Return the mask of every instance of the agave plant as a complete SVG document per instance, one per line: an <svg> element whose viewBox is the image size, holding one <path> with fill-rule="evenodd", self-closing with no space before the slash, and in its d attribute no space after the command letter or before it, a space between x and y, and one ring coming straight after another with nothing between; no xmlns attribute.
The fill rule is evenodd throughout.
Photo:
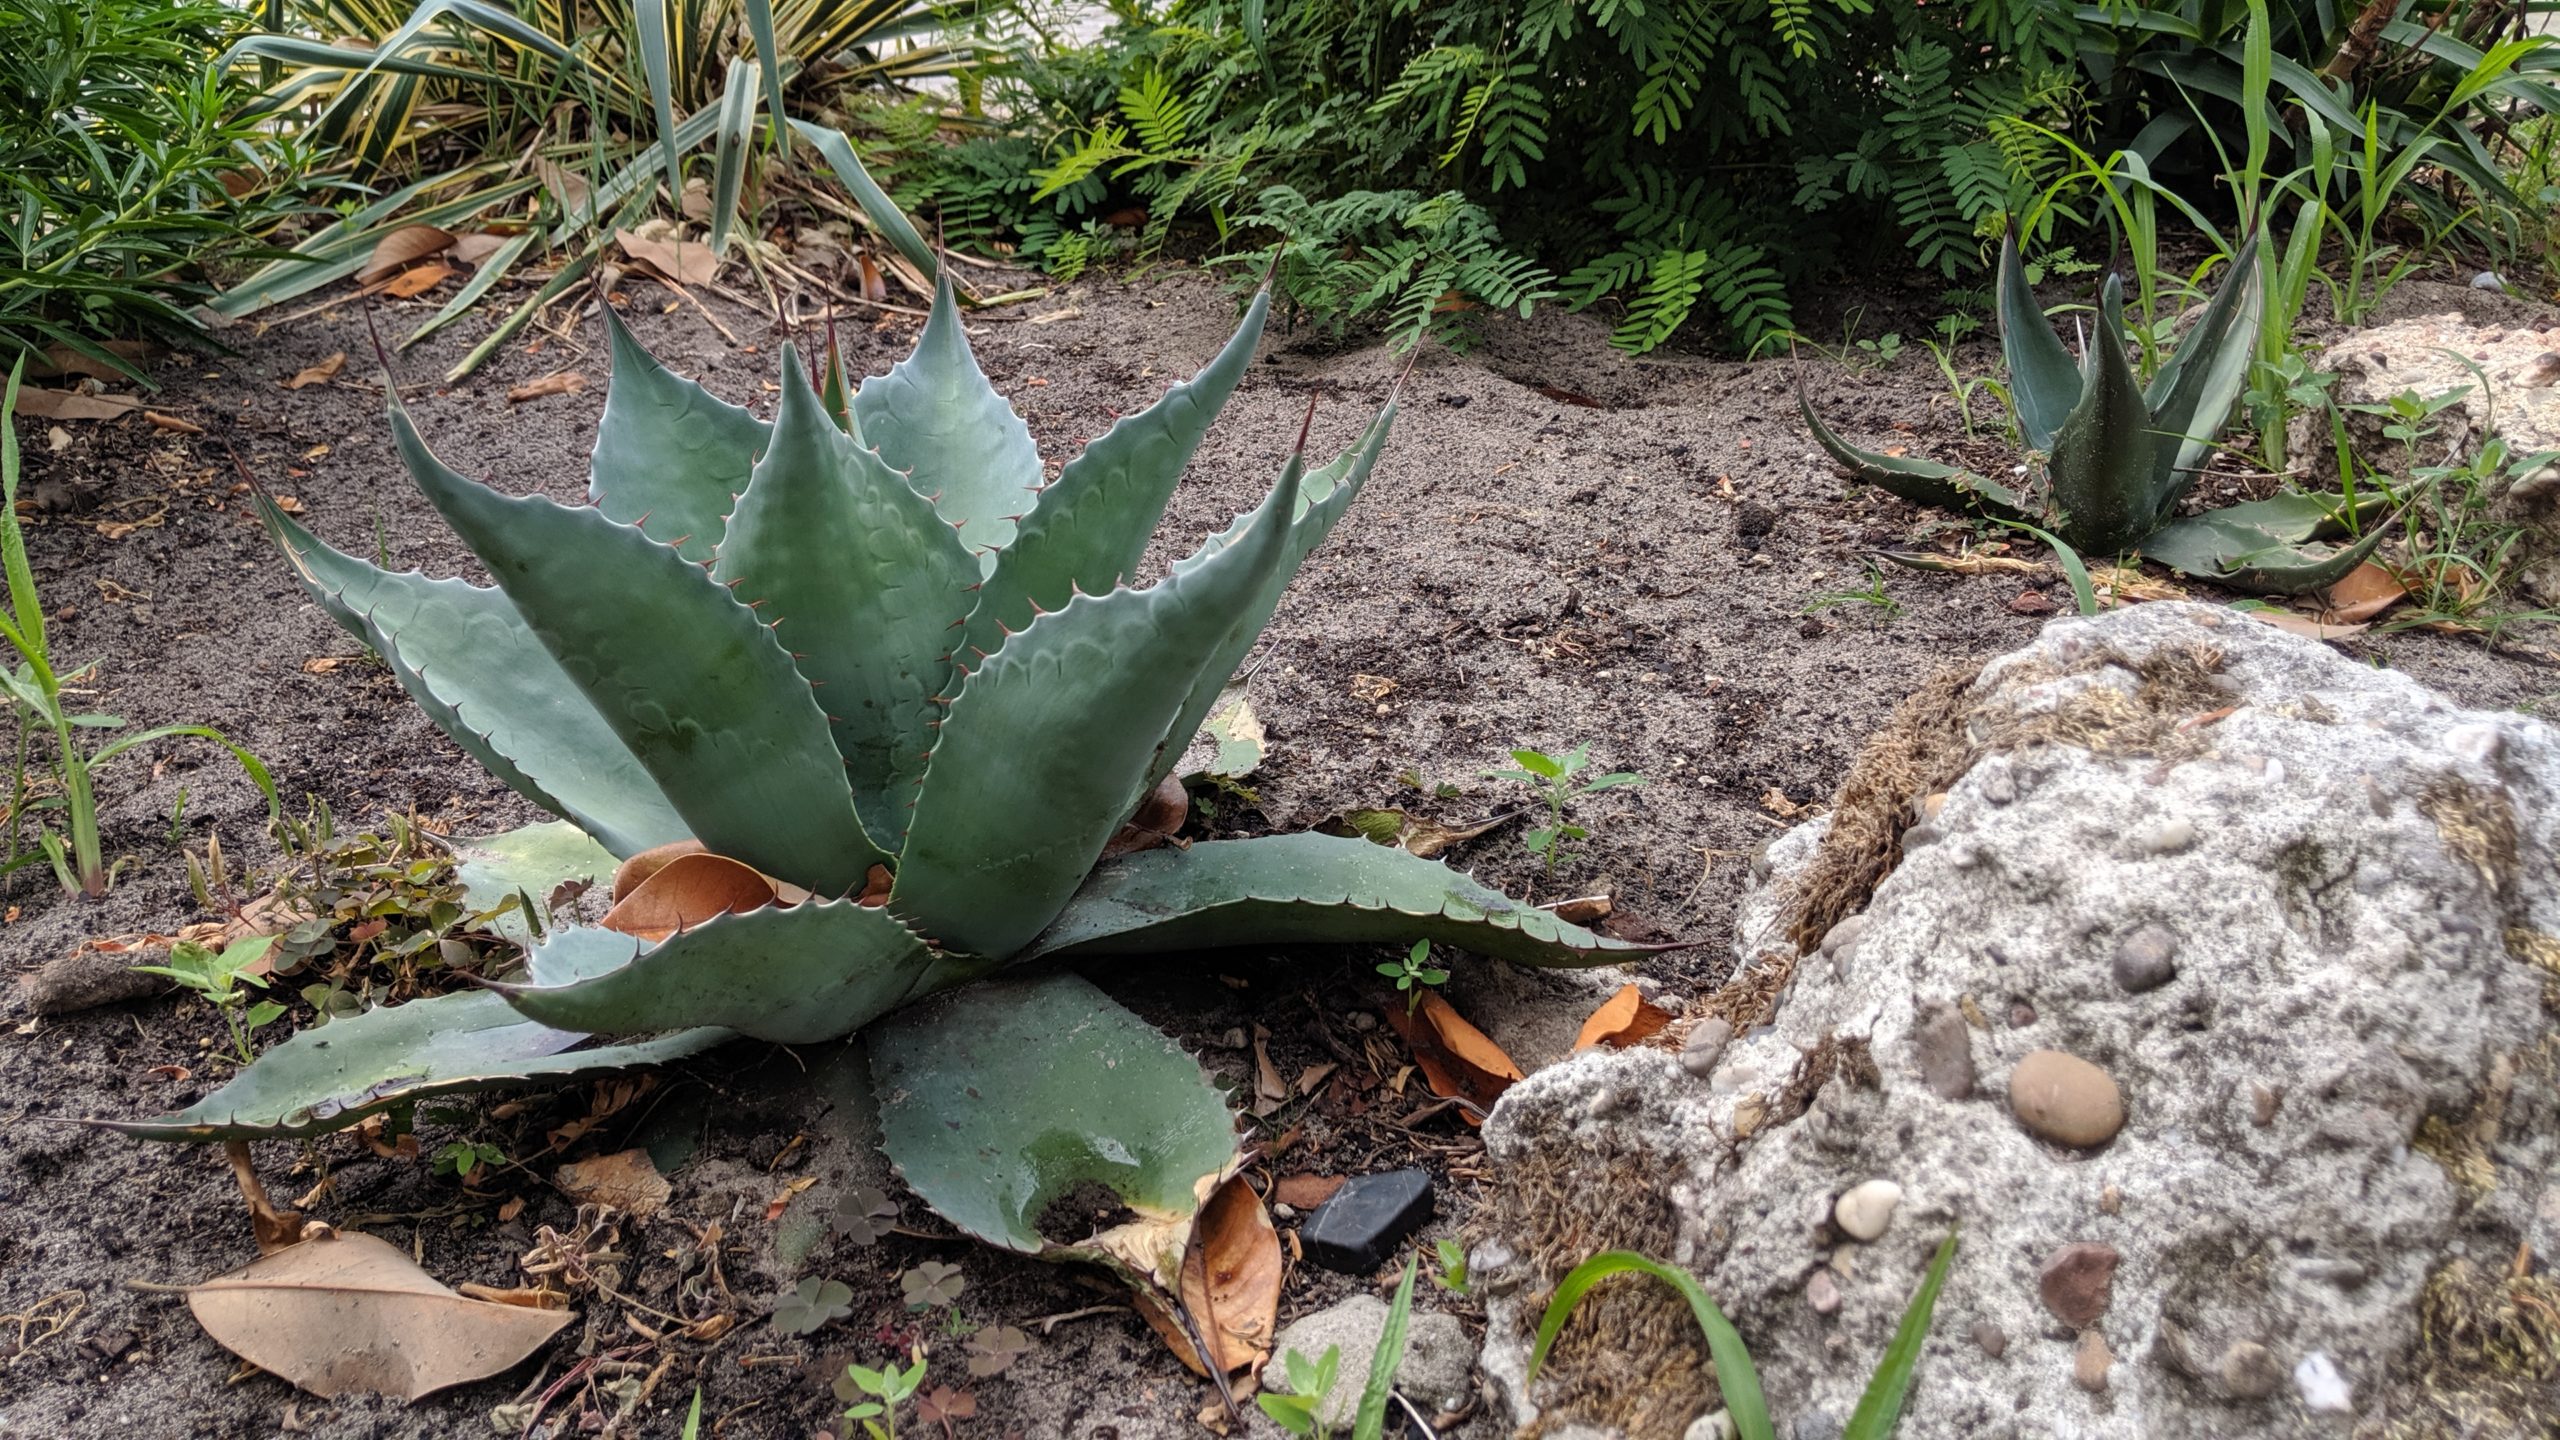
<svg viewBox="0 0 2560 1440"><path fill-rule="evenodd" d="M1013 962L1249 944L1433 939L1533 965L1617 962L1644 948L1596 935L1401 850L1317 834L1205 842L1102 859L1106 846L1167 778L1299 567L1363 487L1395 415L1392 396L1354 447L1318 468L1291 454L1264 500L1143 589L1130 582L1183 468L1246 369L1269 308L1267 292L1203 372L1112 428L1048 481L1026 426L979 370L945 283L912 357L848 393L832 355L819 384L788 346L770 424L669 373L606 311L614 365L585 507L503 494L439 463L393 393L389 423L410 477L494 577L495 588L384 570L328 546L271 504L264 519L317 603L376 650L442 730L515 790L563 819L468 846L462 879L483 906L516 896L529 949L521 979L377 1010L296 1035L184 1111L117 1127L148 1139L205 1140L318 1132L435 1093L670 1059L740 1036L789 1044L829 1041ZM893 1017L870 1040L891 1154L924 1198L978 1234L1035 1253L1092 1257L1162 1282L1179 1265L1188 1220L1239 1162L1226 1105L1189 1058L1071 974L979 987ZM1059 1239L1034 1225L1048 1198L1085 1179L1113 1186L1143 1218L1134 1232ZM600 924L574 924L536 904L562 878L611 874L617 901Z"/></svg>
<svg viewBox="0 0 2560 1440"><path fill-rule="evenodd" d="M2262 303L2258 266L2239 259L2146 388L2128 363L2121 278L2111 274L2101 289L2095 336L2076 365L2034 300L2013 238L2004 245L1998 272L1997 307L2019 429L2029 452L2030 486L2023 492L1952 465L1870 452L1848 445L1820 420L1799 387L1799 408L1816 441L1859 479L1909 500L2046 531L2077 552L2114 556L2134 552L2192 576L2255 591L2294 595L2330 585L2368 558L2385 531L2373 524L2350 546L2319 543L2358 528L2370 506L2294 492L2181 518L2178 507L2208 460L2248 382Z"/></svg>

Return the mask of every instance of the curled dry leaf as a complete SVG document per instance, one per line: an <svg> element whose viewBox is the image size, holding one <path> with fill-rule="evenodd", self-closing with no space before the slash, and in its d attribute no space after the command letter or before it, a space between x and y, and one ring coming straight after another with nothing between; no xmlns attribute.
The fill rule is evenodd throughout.
<svg viewBox="0 0 2560 1440"><path fill-rule="evenodd" d="M1501 1047L1462 1017L1438 992L1425 992L1411 1010L1399 1003L1386 1006L1387 1018L1403 1038L1434 1094L1466 1103L1469 1122L1476 1123L1510 1085L1523 1078L1523 1072Z"/></svg>
<svg viewBox="0 0 2560 1440"><path fill-rule="evenodd" d="M1103 858L1108 859L1154 848L1167 842L1180 830L1188 817L1188 792L1178 778L1169 777L1142 801L1136 813L1105 846Z"/></svg>
<svg viewBox="0 0 2560 1440"><path fill-rule="evenodd" d="M342 371L347 359L347 352L339 351L300 371L282 384L283 389L296 390L324 383L334 378Z"/></svg>
<svg viewBox="0 0 2560 1440"><path fill-rule="evenodd" d="M572 1313L469 1299L432 1279L395 1246L366 1234L334 1234L305 1241L187 1290L188 1306L211 1338L241 1357L323 1398L356 1391L378 1392L409 1402L441 1389L496 1375L522 1361L572 1320Z"/></svg>
<svg viewBox="0 0 2560 1440"><path fill-rule="evenodd" d="M452 267L439 263L428 263L411 267L369 288L398 299L416 298L451 278L456 273Z"/></svg>
<svg viewBox="0 0 2560 1440"><path fill-rule="evenodd" d="M452 247L451 258L456 262L477 267L509 243L509 236L484 231L467 233L457 236Z"/></svg>
<svg viewBox="0 0 2560 1440"><path fill-rule="evenodd" d="M1224 1181L1194 1218L1180 1273L1180 1302L1223 1374L1258 1373L1274 1342L1278 1301L1285 1266L1278 1237L1260 1196L1237 1174ZM1134 1291L1139 1311L1186 1367L1206 1375L1186 1328L1165 1310L1161 1295L1149 1287Z"/></svg>
<svg viewBox="0 0 2560 1440"><path fill-rule="evenodd" d="M23 385L18 394L16 413L25 416L55 420L78 421L115 419L142 407L138 400L123 396L54 390Z"/></svg>
<svg viewBox="0 0 2560 1440"><path fill-rule="evenodd" d="M580 393L585 385L583 374L575 371L559 371L512 388L506 394L510 404L519 404L545 397Z"/></svg>
<svg viewBox="0 0 2560 1440"><path fill-rule="evenodd" d="M796 903L809 893L777 882L741 862L723 856L697 851L673 856L617 900L600 922L603 927L655 941L723 914L747 912L777 903Z"/></svg>
<svg viewBox="0 0 2560 1440"><path fill-rule="evenodd" d="M2327 625L2350 625L2371 621L2407 596L2407 587L2399 577L2382 565L2367 560L2331 586L2327 593L2327 607L2318 618Z"/></svg>
<svg viewBox="0 0 2560 1440"><path fill-rule="evenodd" d="M639 1219L647 1219L663 1209L671 1196L671 1183L661 1175L645 1149L634 1148L560 1166L554 1178L561 1191L575 1201L606 1206Z"/></svg>
<svg viewBox="0 0 2560 1440"><path fill-rule="evenodd" d="M1645 1000L1638 987L1631 983L1623 986L1595 1011L1584 1024L1574 1046L1576 1053L1602 1044L1618 1048L1635 1044L1661 1031L1675 1017Z"/></svg>
<svg viewBox="0 0 2560 1440"><path fill-rule="evenodd" d="M681 237L653 238L627 230L616 230L616 243L623 253L638 266L663 279L688 287L707 284L715 278L719 267L719 256L703 240L685 241Z"/></svg>
<svg viewBox="0 0 2560 1440"><path fill-rule="evenodd" d="M1458 845L1476 839L1515 818L1519 812L1507 812L1476 822L1450 826L1397 808L1349 810L1315 827L1322 832L1364 838L1377 844L1400 848L1420 859L1434 859Z"/></svg>
<svg viewBox="0 0 2560 1440"><path fill-rule="evenodd" d="M2252 608L2238 611L2247 617L2299 636L2324 641L2348 638L2361 633L2370 627L2367 623L2333 624L2294 611Z"/></svg>
<svg viewBox="0 0 2560 1440"><path fill-rule="evenodd" d="M1342 1185L1347 1177L1301 1173L1281 1177L1274 1183L1271 1200L1302 1210L1310 1210L1328 1200Z"/></svg>
<svg viewBox="0 0 2560 1440"><path fill-rule="evenodd" d="M626 898L637 888L673 860L684 855L708 853L698 840L687 839L660 845L639 852L622 861L615 871L609 893L611 900L617 903Z"/></svg>
<svg viewBox="0 0 2560 1440"><path fill-rule="evenodd" d="M436 226L425 224L410 224L392 231L380 240L355 278L359 284L369 284L395 274L406 267L451 248L455 243L455 236Z"/></svg>
<svg viewBox="0 0 2560 1440"><path fill-rule="evenodd" d="M204 427L186 419L157 411L145 410L145 417L154 427L166 431L190 435L201 435L205 433Z"/></svg>

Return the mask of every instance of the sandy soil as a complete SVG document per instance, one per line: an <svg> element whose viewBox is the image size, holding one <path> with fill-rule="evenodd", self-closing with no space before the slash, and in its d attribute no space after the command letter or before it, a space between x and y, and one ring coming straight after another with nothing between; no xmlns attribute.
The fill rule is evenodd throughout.
<svg viewBox="0 0 2560 1440"><path fill-rule="evenodd" d="M1456 857L1485 878L1545 899L1608 890L1621 932L1708 941L1647 968L1676 995L1712 986L1745 858L1833 787L1862 737L1934 668L2014 648L2041 622L2013 611L2019 580L1886 573L1898 613L1810 602L1863 584L1866 553L1909 543L1919 516L1890 498L1849 491L1796 424L1785 367L1615 355L1598 320L1559 313L1493 326L1474 355L1425 354L1404 389L1402 418L1368 494L1305 571L1254 660L1250 691L1273 743L1245 829L1303 829L1352 806L1402 804L1450 821L1484 816L1521 798L1479 775L1514 746L1573 747L1650 781L1589 807L1589 856L1551 879L1504 829ZM162 997L39 1021L12 1000L0 1073L0 1317L73 1315L58 1331L0 1323L0 1433L33 1436L453 1436L492 1433L490 1411L566 1376L545 1425L610 1413L637 1380L648 1392L630 1434L671 1437L697 1383L710 1435L803 1437L835 1426L827 1381L847 1356L875 1364L915 1332L895 1277L926 1258L963 1266L969 1322L1032 1327L1034 1352L1002 1377L968 1380L957 1343L938 1343L934 1375L975 1395L968 1435L1109 1439L1190 1432L1207 1394L1124 1308L1037 1330L1036 1319L1113 1303L1078 1276L960 1242L909 1199L902 1234L865 1248L824 1233L831 1198L879 1167L822 1089L770 1083L779 1060L743 1046L682 1070L579 1144L472 1191L414 1161L378 1158L350 1140L258 1146L259 1165L285 1196L331 1180L314 1213L412 1245L446 1283L512 1284L541 1227L573 1228L575 1209L548 1181L557 1159L646 1142L677 1170L670 1209L622 1232L615 1284L642 1307L597 1297L536 1363L420 1404L319 1400L238 1368L171 1296L126 1287L206 1278L256 1253L218 1153L149 1147L67 1122L184 1104L220 1077L203 1009ZM409 806L460 835L536 818L453 748L303 595L242 509L228 448L340 545L439 573L475 573L392 461L369 364L296 392L279 382L336 352L367 353L361 310L349 303L258 334L235 329L236 356L170 357L155 407L204 427L199 437L126 420L28 432L33 559L59 621L57 654L104 660L91 707L144 724L215 723L268 760L289 795L322 797L351 825ZM1300 1126L1302 1148L1278 1168L1339 1172L1423 1162L1444 1178L1439 1235L1472 1210L1478 1147L1453 1115L1400 1124L1424 1099L1379 1088L1371 954L1241 955L1201 965L1117 967L1095 978L1242 1083L1252 1061L1228 1032L1266 1024L1282 1068L1349 1056L1356 1079L1266 1123ZM1232 300L1202 278L1176 272L1131 286L1095 279L979 326L980 356L1054 458L1207 359L1232 324ZM273 864L262 802L215 750L164 745L103 781L110 853L132 858L103 902L66 901L25 872L10 897L0 950L23 973L92 934L171 929L198 916L167 832L180 789L189 844L217 834L236 862ZM428 385L477 335L435 340L401 361L421 424L448 462L506 487L576 497L607 377L593 322L511 351L451 391ZM1158 563L1222 525L1267 485L1313 397L1320 445L1345 444L1393 384L1403 357L1300 333L1271 341L1172 505ZM625 289L644 339L720 393L771 410L772 320L724 307L735 348L696 312L636 283ZM1814 365L1807 381L1846 434L1943 447L1961 434L1925 355L1870 374ZM2438 634L2367 636L2356 651L2482 706L2530 705L2558 688L2550 672ZM855 1314L804 1342L764 1325L772 1297L806 1274L850 1283ZM463 1123L519 1156L588 1106L577 1089ZM892 315L843 336L858 369L877 371L905 353L914 321ZM651 1343L631 1325L727 1310L739 1325L719 1341ZM1302 1269L1290 1282L1284 1321L1365 1284ZM508 388L566 368L586 377L584 392L510 405ZM1538 988L1569 1033L1582 992ZM1480 974L1461 973L1452 996L1494 1003ZM797 1178L819 1182L766 1215ZM424 1125L429 1150L462 1131Z"/></svg>

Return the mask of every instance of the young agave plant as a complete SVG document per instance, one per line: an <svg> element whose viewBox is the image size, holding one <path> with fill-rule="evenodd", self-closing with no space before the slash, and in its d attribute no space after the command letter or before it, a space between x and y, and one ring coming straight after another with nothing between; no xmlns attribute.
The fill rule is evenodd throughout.
<svg viewBox="0 0 2560 1440"><path fill-rule="evenodd" d="M2253 591L2292 595L2330 585L2368 558L2385 529L2372 524L2352 546L2314 543L2341 537L2365 516L2343 498L2287 493L2186 518L2175 515L2248 385L2262 303L2257 265L2239 260L2146 389L2128 364L2121 277L2109 276L2101 291L2096 335L2077 366L2033 299L2013 237L2004 244L1997 280L1997 307L2015 409L2035 480L2028 494L1955 466L1861 450L1846 443L1821 421L1799 388L1799 407L1816 441L1857 478L1913 501L2045 530L2082 553L2113 556L2135 551L2185 574Z"/></svg>
<svg viewBox="0 0 2560 1440"><path fill-rule="evenodd" d="M846 395L831 362L823 396L789 346L770 424L669 373L608 314L614 367L585 507L503 494L439 463L394 395L389 422L409 475L491 573L495 588L382 570L324 544L271 504L264 519L317 603L377 651L441 729L514 789L564 819L468 846L463 880L484 904L517 897L531 944L522 981L379 1009L296 1035L186 1110L117 1127L146 1139L205 1140L313 1133L435 1093L667 1060L740 1036L789 1044L828 1041L1011 963L1228 945L1431 939L1518 962L1567 965L1623 960L1633 951L1430 862L1361 840L1306 834L1155 849L1104 860L1105 847L1166 779L1304 560L1361 490L1394 418L1392 398L1353 448L1317 469L1292 454L1264 500L1144 589L1128 583L1186 463L1245 371L1267 316L1267 295L1203 372L1097 439L1048 483L1028 430L976 365L946 284L912 357ZM1169 1284L1192 1216L1238 1161L1225 1102L1188 1057L1080 980L1057 974L971 989L960 1024L944 1002L892 1016L870 1044L892 1156L928 1201L986 1238L1041 1253L1086 1256ZM1128 1234L1046 1237L1032 1223L1050 1198L1085 1180L1111 1185L1142 1218ZM557 881L616 872L614 907L599 925L529 923Z"/></svg>

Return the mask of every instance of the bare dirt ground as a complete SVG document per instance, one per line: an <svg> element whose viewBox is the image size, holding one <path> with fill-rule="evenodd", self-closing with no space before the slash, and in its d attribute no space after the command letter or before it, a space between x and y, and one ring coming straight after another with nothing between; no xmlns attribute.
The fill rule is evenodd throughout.
<svg viewBox="0 0 2560 1440"><path fill-rule="evenodd" d="M1861 740L1934 669L2016 647L2042 620L2015 612L2023 581L1885 572L1896 613L1856 604L1806 612L1824 594L1862 587L1871 550L1907 546L1925 518L1885 496L1849 490L1801 432L1786 366L1615 355L1597 319L1554 312L1491 326L1479 351L1421 357L1383 462L1350 518L1308 565L1253 661L1249 691L1272 739L1255 812L1222 814L1227 828L1299 830L1355 806L1400 805L1453 822L1512 808L1523 797L1480 775L1514 746L1592 746L1596 762L1649 779L1588 808L1589 853L1551 878L1506 827L1454 856L1485 879L1545 900L1609 891L1621 933L1705 941L1645 968L1676 996L1711 988L1747 856L1831 791ZM446 1283L514 1284L543 1227L575 1229L575 1206L551 1185L558 1161L646 1142L674 1172L669 1208L601 1245L610 1284L533 1363L418 1404L315 1399L237 1365L172 1296L129 1287L199 1281L256 1255L218 1152L146 1146L69 1122L183 1105L227 1074L205 1009L164 996L40 1020L11 1000L0 1063L0 1433L33 1437L454 1436L490 1433L499 1406L547 1395L540 1434L578 1434L636 1400L622 1434L671 1437L699 1385L707 1435L796 1438L842 1428L828 1383L847 1357L877 1364L920 1335L934 1340L934 1381L969 1390L977 1410L948 1428L990 1439L1194 1434L1207 1393L1114 1297L1078 1276L958 1240L909 1198L897 1234L864 1248L826 1230L833 1198L880 1167L820 1089L769 1083L815 1058L738 1046L682 1068L568 1148L549 1150L548 1131L588 1113L585 1088L420 1127L428 1152L466 1132L520 1158L477 1189L341 1138L256 1147L270 1185L325 1219L409 1246ZM342 548L478 578L392 459L371 364L297 391L279 383L334 353L369 354L356 301L263 332L231 331L237 355L167 358L153 407L203 428L200 436L125 420L27 429L30 545L65 658L102 661L86 706L142 724L213 723L269 761L288 796L324 798L351 829L398 809L465 836L538 818L437 734L382 669L309 603L246 513L227 447ZM1256 1126L1298 1136L1274 1169L1338 1173L1423 1163L1443 1181L1437 1235L1455 1233L1483 1183L1473 1131L1391 1082L1399 1061L1376 1025L1375 953L1245 953L1099 972L1094 978L1250 1092L1251 1052L1231 1042L1259 1022L1285 1072L1333 1060L1343 1078ZM1198 275L1167 273L1134 285L1094 279L976 325L980 357L1054 459L1207 360L1233 324L1232 298ZM168 831L181 789L186 843L218 835L237 866L274 865L263 803L216 750L171 744L103 778L109 854L132 857L104 901L65 900L30 870L9 895L0 951L23 974L91 935L171 929L200 918ZM439 338L401 360L418 420L448 462L507 488L578 497L607 372L592 319L508 352L450 391L430 384L477 336ZM1319 447L1346 444L1395 381L1403 356L1277 333L1195 463L1161 533L1159 564L1216 529L1262 493L1314 398ZM722 306L734 346L696 311L637 281L622 290L642 336L677 368L770 413L777 336L771 318ZM1925 356L1866 374L1813 365L1809 385L1845 434L1943 448L1961 435ZM2552 671L2446 635L2371 633L2354 650L2481 706L2532 706L2560 687ZM853 1287L853 1315L804 1341L766 1325L774 1295L818 1274ZM959 1322L905 1310L896 1277L923 1259L961 1265ZM972 1324L1027 1328L1033 1351L1004 1375L969 1378L957 1332ZM905 353L915 321L892 314L842 331L856 370L878 371ZM1304 1268L1291 1276L1283 1322L1368 1284ZM1587 992L1529 985L1525 993L1570 1037ZM736 1316L719 1339L663 1338L666 1314ZM584 390L511 405L508 389L568 369ZM1453 999L1497 999L1462 965Z"/></svg>

